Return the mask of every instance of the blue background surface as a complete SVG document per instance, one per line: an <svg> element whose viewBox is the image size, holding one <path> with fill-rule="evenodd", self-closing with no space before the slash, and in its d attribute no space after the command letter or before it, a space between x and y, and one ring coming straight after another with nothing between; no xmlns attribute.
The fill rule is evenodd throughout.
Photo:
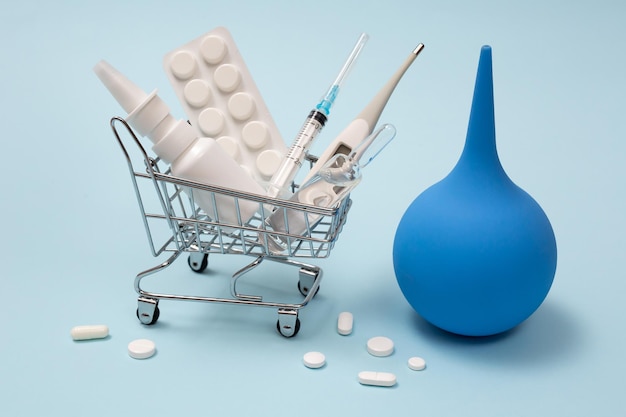
<svg viewBox="0 0 626 417"><path fill-rule="evenodd" d="M626 335L624 328L625 181L626 131L623 121L626 92L626 59L624 55L626 4L619 1L342 2L323 0L316 2L196 1L2 2L0 20L4 170L0 214L3 220L0 328L0 413L7 416L52 414L119 415L180 415L191 412L219 415L298 413L303 415L374 414L465 416L623 415ZM275 310L192 303L161 302L161 319L155 327L142 327L135 317L134 274L157 263L149 253L124 161L108 126L109 117L124 114L91 70L104 58L146 90L157 88L178 117L184 117L160 64L163 54L218 26L229 27L285 139L294 136L306 114L330 83L359 34L366 31L371 38L336 103L331 119L312 151L317 154L356 115L419 41L427 47L399 84L380 121L395 124L399 136L364 173L363 183L355 190L349 220L330 258L317 262L326 271L319 296L300 313L303 325L297 337L285 340L275 332ZM517 329L495 337L474 339L451 336L423 322L404 300L393 275L391 248L396 226L406 207L418 194L448 173L462 151L480 46L492 45L498 150L507 174L541 204L554 226L560 256L553 288L541 308ZM227 288L227 277L249 259L213 256L210 271L198 277L180 260L161 276L174 290L191 292ZM277 295L297 293L295 271L269 266L250 286L268 286ZM68 335L73 325L107 323L112 331L107 340L76 343ZM360 386L355 379L360 370L390 371L397 374L398 386L389 389ZM136 338L154 339L159 353L147 361L132 360L126 353L127 343ZM388 358L374 358L365 351L367 338L381 335L394 339L397 351ZM354 334L344 338L335 332L336 316L345 309L355 314ZM312 349L326 353L327 365L319 370L306 369L301 356ZM405 363L410 356L424 356L428 367L423 373L409 370Z"/></svg>

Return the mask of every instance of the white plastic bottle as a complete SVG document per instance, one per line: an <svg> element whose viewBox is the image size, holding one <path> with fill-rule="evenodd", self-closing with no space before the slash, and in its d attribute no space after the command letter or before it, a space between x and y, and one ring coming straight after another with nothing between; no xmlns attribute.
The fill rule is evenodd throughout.
<svg viewBox="0 0 626 417"><path fill-rule="evenodd" d="M96 74L128 114L126 121L141 135L149 138L154 143L153 150L164 162L171 164L171 171L174 176L198 182L263 196L266 192L213 138L198 138L194 130L186 121L174 119L167 106L158 96L156 90L147 94L104 60L100 62L93 68ZM240 216L237 215L235 198L217 193L214 202L211 193L194 190L193 195L195 203L207 213L214 220L232 225L245 224L259 208L259 204L248 200L238 200Z"/></svg>

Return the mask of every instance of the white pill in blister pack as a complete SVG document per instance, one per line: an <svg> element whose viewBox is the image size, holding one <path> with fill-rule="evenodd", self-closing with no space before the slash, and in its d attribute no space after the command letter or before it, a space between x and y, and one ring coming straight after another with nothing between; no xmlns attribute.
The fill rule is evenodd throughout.
<svg viewBox="0 0 626 417"><path fill-rule="evenodd" d="M363 371L358 373L358 381L363 385L369 385L386 387L390 387L396 384L396 377L393 373L385 372Z"/></svg>
<svg viewBox="0 0 626 417"><path fill-rule="evenodd" d="M213 138L243 167L260 183L266 183L277 170L287 150L286 146L242 57L232 37L226 28L219 27L166 54L163 62L165 71L190 122L196 129L199 135Z"/></svg>

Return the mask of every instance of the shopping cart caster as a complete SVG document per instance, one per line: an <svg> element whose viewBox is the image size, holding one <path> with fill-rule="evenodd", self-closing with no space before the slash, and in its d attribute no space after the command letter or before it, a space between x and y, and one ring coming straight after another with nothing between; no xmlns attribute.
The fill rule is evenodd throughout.
<svg viewBox="0 0 626 417"><path fill-rule="evenodd" d="M142 324L148 325L152 325L156 323L160 315L160 311L158 307L158 300L143 298L138 298L138 307L136 311L137 318L139 319Z"/></svg>
<svg viewBox="0 0 626 417"><path fill-rule="evenodd" d="M283 309L279 309L278 313L279 317L276 326L279 333L286 338L290 338L295 336L299 332L300 328L300 321L298 317L298 310Z"/></svg>
<svg viewBox="0 0 626 417"><path fill-rule="evenodd" d="M200 252L191 252L188 257L188 264L192 271L199 273L202 272L207 268L208 264L208 254Z"/></svg>
<svg viewBox="0 0 626 417"><path fill-rule="evenodd" d="M318 279L319 271L312 271L305 268L301 268L299 272L299 280L297 284L298 290L303 296L307 296L310 290L314 284L316 279ZM317 295L319 291L320 287L319 288L319 284L313 296Z"/></svg>

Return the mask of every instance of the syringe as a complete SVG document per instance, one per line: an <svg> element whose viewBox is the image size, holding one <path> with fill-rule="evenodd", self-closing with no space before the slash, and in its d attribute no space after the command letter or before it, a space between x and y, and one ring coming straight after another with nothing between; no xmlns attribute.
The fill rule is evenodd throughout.
<svg viewBox="0 0 626 417"><path fill-rule="evenodd" d="M311 144L323 128L328 118L332 106L344 81L349 73L362 49L369 38L367 34L362 33L348 58L335 80L331 85L327 92L313 110L311 110L300 130L278 169L271 179L268 186L267 195L272 198L277 197L288 197L290 187L302 164L302 163Z"/></svg>
<svg viewBox="0 0 626 417"><path fill-rule="evenodd" d="M371 134L379 118L395 88L404 74L419 54L424 49L424 45L421 43L416 46L405 60L392 76L373 98L357 116L335 139L326 149L302 181L303 184L310 180L317 172L322 167L334 156L339 153L347 155L365 138Z"/></svg>

